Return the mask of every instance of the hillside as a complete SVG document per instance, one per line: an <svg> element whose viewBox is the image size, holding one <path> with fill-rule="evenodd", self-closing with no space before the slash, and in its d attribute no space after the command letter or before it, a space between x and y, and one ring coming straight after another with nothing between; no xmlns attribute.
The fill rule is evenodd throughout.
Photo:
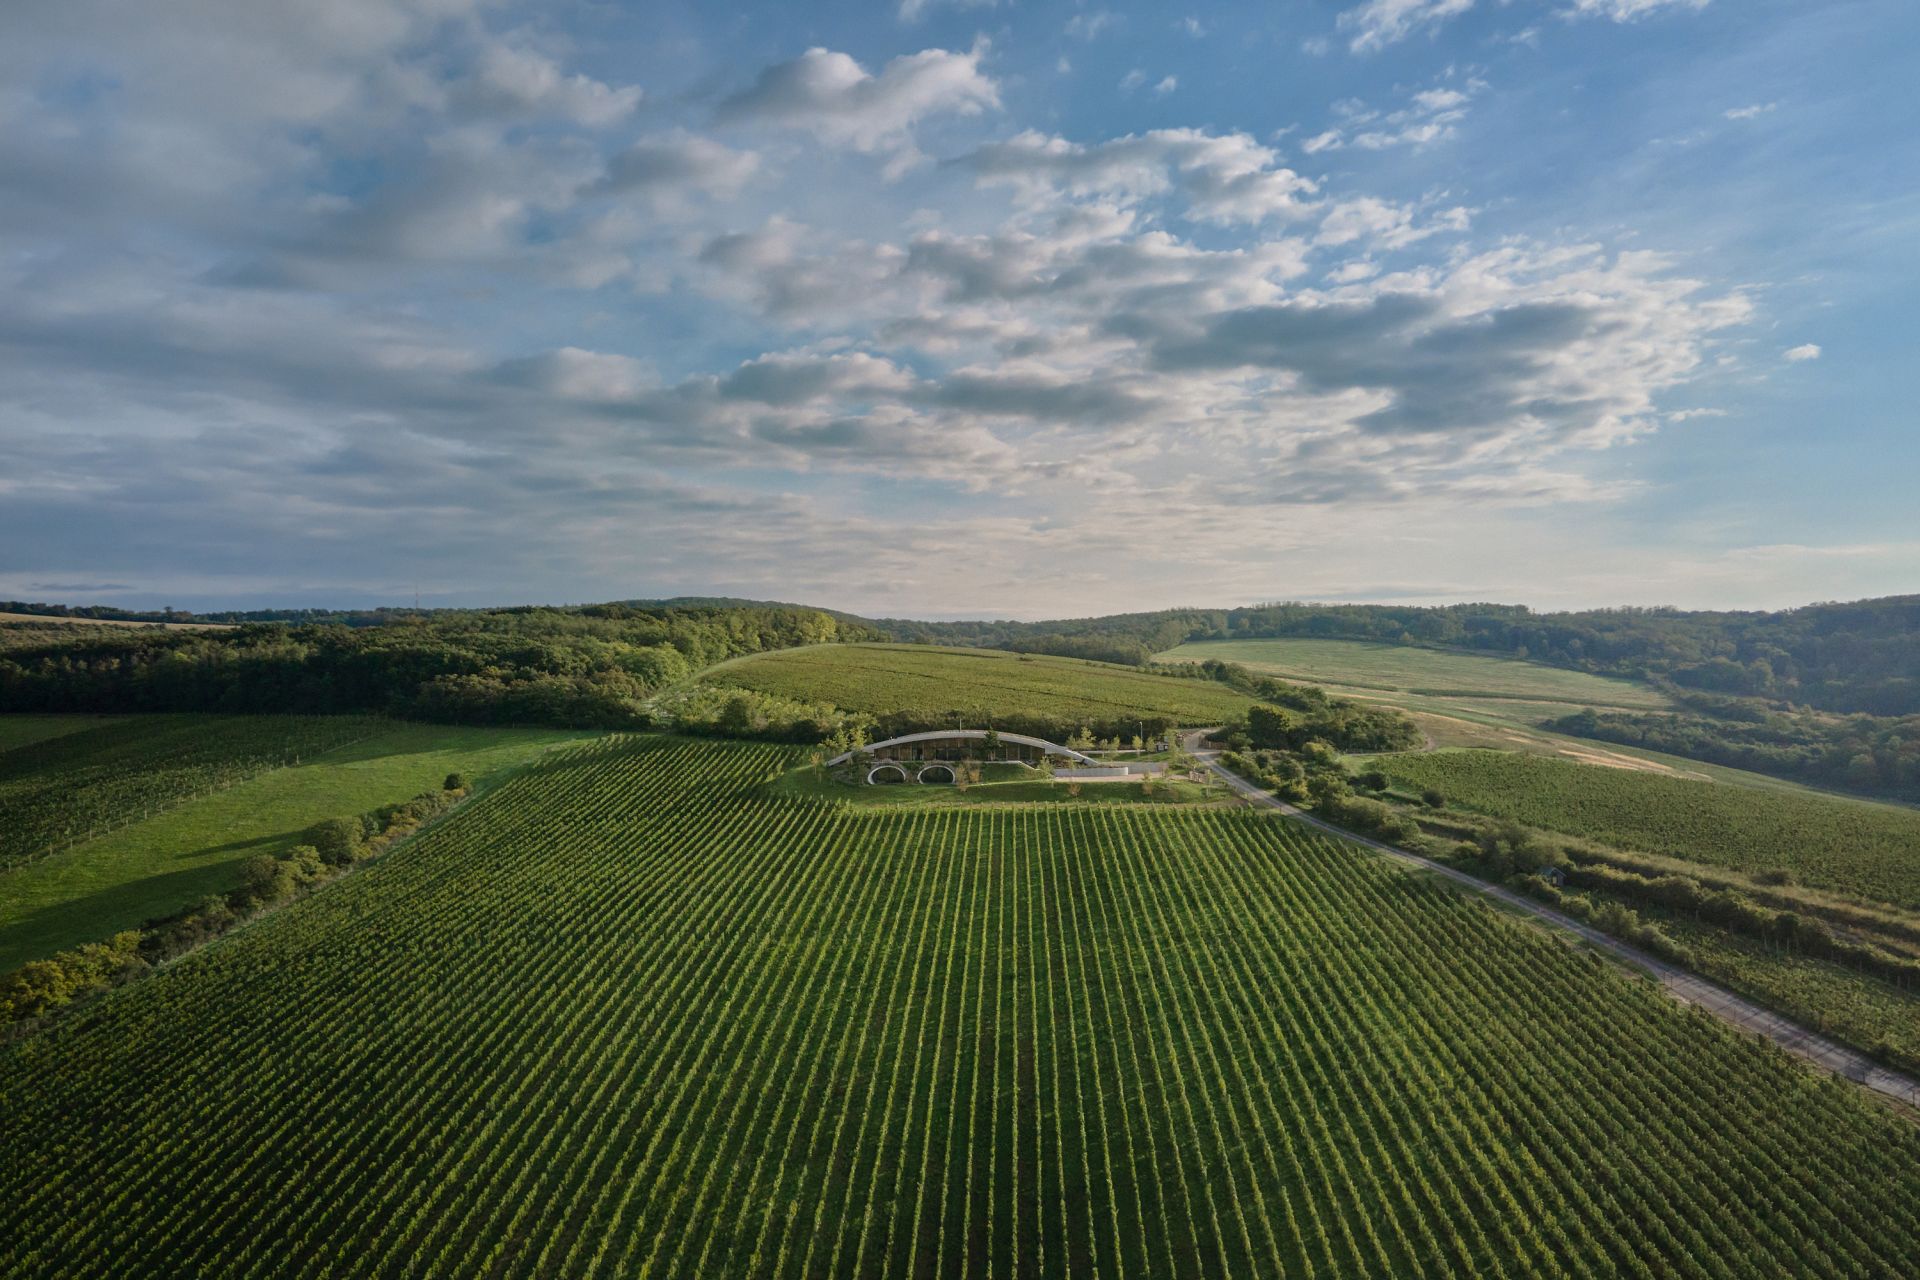
<svg viewBox="0 0 1920 1280"><path fill-rule="evenodd" d="M705 681L870 715L887 734L941 727L986 726L1063 738L1084 727L1098 736L1148 735L1172 725L1207 725L1244 716L1253 699L1211 681L1174 678L1108 663L972 649L941 649L922 646L850 644L769 653L729 663L706 674Z"/></svg>
<svg viewBox="0 0 1920 1280"><path fill-rule="evenodd" d="M1042 622L930 623L890 620L878 624L900 639L1076 653L1079 647L1097 645L1139 661L1184 641L1208 639L1339 639L1480 651L1605 675L1666 677L1685 688L1798 702L1833 711L1892 716L1920 714L1920 596L1896 596L1845 603L1823 603L1775 612L1692 611L1670 608L1625 608L1539 614L1521 605L1470 603L1432 607L1289 602L1228 609L1188 609Z"/></svg>
<svg viewBox="0 0 1920 1280"><path fill-rule="evenodd" d="M642 738L575 749L542 762L392 855L13 1048L0 1061L0 1275L142 1273L299 1277L354 1273L757 1275L855 1274L1256 1275L1913 1274L1920 1260L1909 1208L1920 1192L1920 1148L1910 1123L1484 904L1257 813L1101 808L874 811L764 798L758 788L790 759L782 750Z"/></svg>

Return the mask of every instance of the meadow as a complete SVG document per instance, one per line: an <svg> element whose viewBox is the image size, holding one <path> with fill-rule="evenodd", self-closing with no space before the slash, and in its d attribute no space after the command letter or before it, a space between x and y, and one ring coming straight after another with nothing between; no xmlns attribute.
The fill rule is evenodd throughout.
<svg viewBox="0 0 1920 1280"><path fill-rule="evenodd" d="M391 855L13 1046L0 1065L0 1275L892 1275L1893 1276L1920 1272L1920 1130L1858 1094L1453 889L1254 811L1082 806L862 810L768 795L793 755L778 748L641 736L552 752Z"/></svg>
<svg viewBox="0 0 1920 1280"><path fill-rule="evenodd" d="M1220 684L1158 675L1138 669L1083 660L975 649L953 649L924 646L855 644L810 647L756 655L720 665L703 677L710 683L744 688L875 716L889 733L940 727L986 727L1064 736L1085 725L1100 735L1151 732L1156 724L1207 725L1244 715L1252 700Z"/></svg>
<svg viewBox="0 0 1920 1280"><path fill-rule="evenodd" d="M35 742L30 749L0 753L0 872L20 866L259 775L375 734L383 723L364 717L155 715L124 719Z"/></svg>
<svg viewBox="0 0 1920 1280"><path fill-rule="evenodd" d="M1190 642L1155 656L1157 661L1176 662L1215 660L1237 663L1259 672L1310 683L1425 695L1512 699L1589 706L1664 709L1669 703L1657 691L1636 682L1485 654L1345 640L1279 638Z"/></svg>
<svg viewBox="0 0 1920 1280"><path fill-rule="evenodd" d="M240 865L251 855L276 853L296 843L307 826L322 818L364 812L438 786L448 773L459 771L479 782L529 759L547 747L585 737L582 733L374 722L371 735L205 795L64 852L0 873L0 972L181 909L238 885ZM214 733L226 722L216 717L153 717L198 726L201 733ZM135 741L147 741L139 716L123 729ZM0 716L0 729L15 718Z"/></svg>
<svg viewBox="0 0 1920 1280"><path fill-rule="evenodd" d="M1450 804L1607 844L1754 874L1786 870L1803 884L1905 908L1920 908L1920 810L1795 790L1747 788L1505 752L1452 750L1370 757L1368 762L1406 790L1438 789Z"/></svg>

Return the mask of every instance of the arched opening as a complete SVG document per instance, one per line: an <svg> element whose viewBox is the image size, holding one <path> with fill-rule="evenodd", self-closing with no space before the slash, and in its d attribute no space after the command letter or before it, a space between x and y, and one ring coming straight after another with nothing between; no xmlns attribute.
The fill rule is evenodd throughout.
<svg viewBox="0 0 1920 1280"><path fill-rule="evenodd" d="M903 784L910 780L907 771L899 764L883 763L871 769L866 780L869 784Z"/></svg>
<svg viewBox="0 0 1920 1280"><path fill-rule="evenodd" d="M956 781L955 771L952 767L944 764L933 764L925 767L918 773L918 781L922 783L942 783L951 784Z"/></svg>

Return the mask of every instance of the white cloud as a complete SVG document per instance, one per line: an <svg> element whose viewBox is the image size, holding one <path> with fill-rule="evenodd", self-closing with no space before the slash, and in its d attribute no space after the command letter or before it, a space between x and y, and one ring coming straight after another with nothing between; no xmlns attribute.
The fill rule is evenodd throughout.
<svg viewBox="0 0 1920 1280"><path fill-rule="evenodd" d="M1434 28L1473 9L1475 0L1368 0L1340 14L1337 23L1340 30L1352 32L1348 46L1355 52L1373 52L1402 40L1424 28ZM1568 18L1600 17L1624 24L1666 9L1704 9L1710 0L1571 0L1571 7L1563 11ZM1538 29L1529 27L1508 38L1509 42L1532 45L1538 40Z"/></svg>
<svg viewBox="0 0 1920 1280"><path fill-rule="evenodd" d="M1776 110L1779 106L1778 102L1759 103L1726 110L1723 114L1725 118L1731 121L1741 121L1753 119Z"/></svg>
<svg viewBox="0 0 1920 1280"><path fill-rule="evenodd" d="M1706 7L1710 0L1573 0L1573 12L1580 15L1604 17L1617 22L1629 22L1665 9L1684 9L1697 10Z"/></svg>
<svg viewBox="0 0 1920 1280"><path fill-rule="evenodd" d="M998 0L900 0L897 12L898 20L904 23L914 23L920 21L932 10L944 7L964 10L969 9L996 7Z"/></svg>
<svg viewBox="0 0 1920 1280"><path fill-rule="evenodd" d="M759 157L751 151L734 150L708 138L682 131L642 138L609 159L601 189L614 192L637 191L657 200L680 200L690 193L723 198L733 197L759 169Z"/></svg>
<svg viewBox="0 0 1920 1280"><path fill-rule="evenodd" d="M581 74L565 74L554 59L535 50L493 41L486 44L469 79L454 90L458 96L478 107L560 115L592 127L612 124L632 113L643 95L639 87L614 88Z"/></svg>
<svg viewBox="0 0 1920 1280"><path fill-rule="evenodd" d="M1371 197L1355 197L1335 203L1323 216L1315 243L1330 246L1342 246L1360 242L1385 250L1397 250L1439 233L1464 231L1469 223L1469 212L1459 207L1443 211L1423 223L1418 221L1415 207Z"/></svg>
<svg viewBox="0 0 1920 1280"><path fill-rule="evenodd" d="M0 490L0 544L39 581L180 582L177 548L189 545L209 582L272 572L260 591L376 581L400 561L488 594L603 595L614 582L668 589L895 600L902 607L1119 607L1153 592L1264 595L1280 551L1329 591L1365 560L1327 561L1352 517L1394 544L1517 506L1600 501L1622 492L1581 460L1699 411L1664 412L1663 394L1696 378L1748 305L1654 257L1577 244L1471 243L1466 210L1317 185L1248 134L1184 128L1078 141L1029 129L886 188L871 171L816 144L896 154L936 120L998 106L979 55L931 51L870 68L822 49L772 69L710 119L692 96L658 92L637 129L631 91L578 74L564 45L487 29L496 13L447 0L263 7L250 23L220 22L227 6L124 7L125 33L84 0L34 17L112 72L131 109L95 136L41 102L0 129ZM1478 89L1449 78L1379 110L1352 103L1331 115L1328 146L1449 123ZM1124 574L1061 558L1059 548L1127 533L1143 509L1188 514L1177 549L1131 543ZM0 72L39 63L17 52L25 24L0 18ZM802 131L749 144L725 125ZM170 28L182 8L207 38L203 49Z"/></svg>
<svg viewBox="0 0 1920 1280"><path fill-rule="evenodd" d="M723 122L760 121L809 131L826 140L865 152L896 148L906 143L911 128L925 118L939 114L974 115L1000 106L997 84L979 66L988 48L983 41L966 52L932 49L891 59L876 76L847 54L815 46L797 59L765 69L752 87L722 102L718 116Z"/></svg>
<svg viewBox="0 0 1920 1280"><path fill-rule="evenodd" d="M1146 72L1138 67L1127 72L1120 81L1118 86L1122 92L1130 93L1141 87L1146 81Z"/></svg>
<svg viewBox="0 0 1920 1280"><path fill-rule="evenodd" d="M1178 80L1176 76L1167 75L1155 84L1152 92L1157 96L1165 96L1175 91L1178 87Z"/></svg>
<svg viewBox="0 0 1920 1280"><path fill-rule="evenodd" d="M1368 0L1363 4L1344 12L1338 18L1338 27L1353 32L1349 46L1355 52L1375 51L1403 39L1422 27L1437 25L1472 8L1475 0Z"/></svg>
<svg viewBox="0 0 1920 1280"><path fill-rule="evenodd" d="M1819 359L1823 353L1822 347L1818 344L1808 343L1795 346L1784 351L1783 358L1789 362L1805 362Z"/></svg>
<svg viewBox="0 0 1920 1280"><path fill-rule="evenodd" d="M568 347L505 362L494 371L503 382L531 387L562 399L613 403L632 397L654 380L647 366L630 356Z"/></svg>
<svg viewBox="0 0 1920 1280"><path fill-rule="evenodd" d="M1384 114L1366 109L1364 104L1351 100L1336 104L1335 109L1352 132L1332 128L1310 140L1310 152L1350 146L1365 150L1384 150L1399 146L1420 147L1453 137L1472 99L1488 87L1484 80L1470 78L1458 86L1440 85L1413 93L1405 106Z"/></svg>
<svg viewBox="0 0 1920 1280"><path fill-rule="evenodd" d="M1087 146L1032 131L978 149L960 162L973 169L983 182L1012 184L1032 200L1090 196L1131 203L1178 188L1191 217L1222 223L1257 223L1267 219L1304 216L1315 183L1278 163L1278 154L1243 133L1211 134L1191 129L1156 130Z"/></svg>
<svg viewBox="0 0 1920 1280"><path fill-rule="evenodd" d="M1103 32L1115 26L1119 19L1113 12L1105 10L1096 10L1078 14L1068 21L1064 29L1066 35L1091 42Z"/></svg>

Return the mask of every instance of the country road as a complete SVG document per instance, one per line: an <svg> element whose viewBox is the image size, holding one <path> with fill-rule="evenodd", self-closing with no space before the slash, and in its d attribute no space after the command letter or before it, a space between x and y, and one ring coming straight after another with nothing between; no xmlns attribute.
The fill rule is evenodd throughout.
<svg viewBox="0 0 1920 1280"><path fill-rule="evenodd" d="M1800 1058L1909 1106L1920 1109L1920 1081L1877 1064L1863 1054L1828 1039L1756 1003L1529 898L1417 854L1338 828L1294 807L1238 776L1219 762L1219 752L1195 750L1202 734L1193 734L1186 741L1187 749L1242 797L1337 838L1356 843L1403 864L1432 873L1566 931L1616 959L1652 975L1670 995L1684 1003L1699 1006L1740 1029L1761 1035Z"/></svg>

